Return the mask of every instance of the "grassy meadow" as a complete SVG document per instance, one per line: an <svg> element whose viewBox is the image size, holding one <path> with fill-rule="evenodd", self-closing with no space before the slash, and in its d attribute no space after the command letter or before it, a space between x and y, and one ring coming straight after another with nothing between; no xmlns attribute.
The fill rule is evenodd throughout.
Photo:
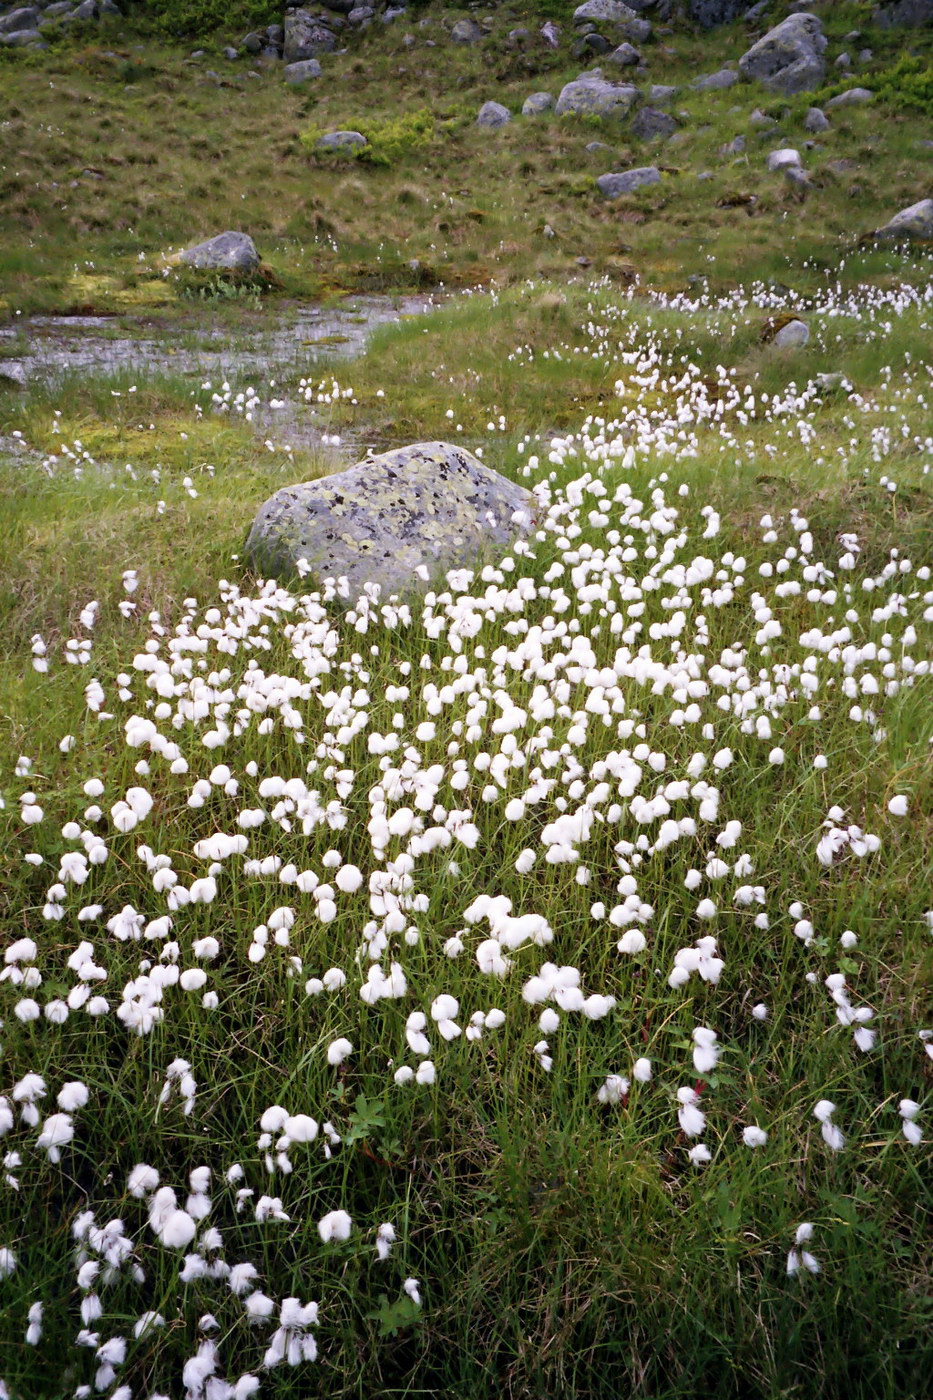
<svg viewBox="0 0 933 1400"><path fill-rule="evenodd" d="M807 102L778 103L751 88L678 96L683 142L636 151L619 131L537 117L485 134L471 126L479 102L557 86L580 70L566 51L447 47L435 28L373 27L332 58L313 92L217 58L225 31L198 61L120 22L38 56L0 54L0 303L10 360L29 353L31 313L110 313L115 331L188 344L210 326L235 350L303 300L442 283L433 312L376 330L359 359L322 365L305 345L261 376L204 376L155 365L0 384L0 1158L0 1399L245 1400L247 1396L894 1400L922 1393L929 1365L933 870L933 484L930 249L860 245L859 235L925 192L922 119L893 103L841 111L806 163L816 181L802 199L768 173L754 137L742 158L718 155L760 104L797 145ZM240 559L251 516L272 491L409 441L455 440L534 494L535 528L501 560L452 573L422 598L338 600L327 581L255 579ZM251 231L273 278L246 290L164 277L164 254L228 226ZM318 161L301 133L388 123L427 107L435 133L388 164ZM653 81L682 82L743 52L741 25L703 36L679 25L644 47ZM607 206L590 177L657 157L663 185ZM867 18L868 5L823 6L832 43ZM895 65L904 35L871 30L878 74ZM807 346L781 351L772 333L794 316L810 325ZM494 22L505 33L529 8L502 5ZM438 48L405 48L403 33L437 34Z"/></svg>

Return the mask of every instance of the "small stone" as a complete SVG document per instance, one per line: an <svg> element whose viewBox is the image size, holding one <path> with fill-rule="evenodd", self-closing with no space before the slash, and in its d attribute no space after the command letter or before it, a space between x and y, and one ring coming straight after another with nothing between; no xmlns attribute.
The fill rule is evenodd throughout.
<svg viewBox="0 0 933 1400"><path fill-rule="evenodd" d="M788 322L780 328L773 338L773 345L778 349L801 348L808 343L810 336L810 331L807 323L797 318Z"/></svg>
<svg viewBox="0 0 933 1400"><path fill-rule="evenodd" d="M223 57L230 61L235 61L239 56L239 51L235 48L231 46L223 48Z"/></svg>
<svg viewBox="0 0 933 1400"><path fill-rule="evenodd" d="M259 267L260 259L252 238L241 232L227 231L183 251L180 255L180 261L195 268L206 270L214 269L240 271L252 271Z"/></svg>
<svg viewBox="0 0 933 1400"><path fill-rule="evenodd" d="M323 71L317 59L308 59L285 65L282 71L285 81L294 85L298 85L321 76Z"/></svg>
<svg viewBox="0 0 933 1400"><path fill-rule="evenodd" d="M824 132L830 129L830 123L822 110L816 107L811 107L808 111L804 123L805 129L809 132L815 134Z"/></svg>
<svg viewBox="0 0 933 1400"><path fill-rule="evenodd" d="M852 67L852 61L850 55L844 51L836 58L833 65L837 70L846 71Z"/></svg>
<svg viewBox="0 0 933 1400"><path fill-rule="evenodd" d="M542 91L530 94L525 100L522 107L522 115L527 116L537 115L553 109L555 104L553 94Z"/></svg>
<svg viewBox="0 0 933 1400"><path fill-rule="evenodd" d="M315 143L315 149L323 151L343 151L360 149L367 145L366 138L360 132L349 130L339 130L323 134Z"/></svg>
<svg viewBox="0 0 933 1400"><path fill-rule="evenodd" d="M749 119L750 126L760 130L769 130L777 125L776 120L762 112L760 109L756 108L752 113Z"/></svg>
<svg viewBox="0 0 933 1400"><path fill-rule="evenodd" d="M24 366L19 361L0 359L0 384L7 384L22 388L27 386L27 378Z"/></svg>
<svg viewBox="0 0 933 1400"><path fill-rule="evenodd" d="M767 158L767 169L773 172L785 170L789 168L801 168L801 161L799 152L791 147L770 152Z"/></svg>
<svg viewBox="0 0 933 1400"><path fill-rule="evenodd" d="M689 86L693 91L710 91L723 90L733 87L739 80L739 74L730 69L722 69L712 74L703 76L692 81Z"/></svg>
<svg viewBox="0 0 933 1400"><path fill-rule="evenodd" d="M641 61L641 55L637 49L628 42L624 42L608 55L608 61L621 68L638 65Z"/></svg>
<svg viewBox="0 0 933 1400"><path fill-rule="evenodd" d="M636 168L623 172L607 173L597 178L596 184L601 194L608 199L614 199L634 191L644 186L659 183L661 179L660 171L654 166Z"/></svg>
<svg viewBox="0 0 933 1400"><path fill-rule="evenodd" d="M588 76L564 85L556 105L556 114L596 115L606 118L621 118L627 115L639 100L639 90L632 86L618 85Z"/></svg>
<svg viewBox="0 0 933 1400"><path fill-rule="evenodd" d="M495 101L487 101L481 108L476 119L476 126L492 129L498 129L511 122L511 114L508 108Z"/></svg>
<svg viewBox="0 0 933 1400"><path fill-rule="evenodd" d="M475 44L483 38L483 32L479 25L473 19L460 19L451 27L450 38L453 43L462 44Z"/></svg>
<svg viewBox="0 0 933 1400"><path fill-rule="evenodd" d="M637 140L646 141L660 138L665 139L673 135L678 129L679 123L672 115L649 106L639 108L629 127L631 133Z"/></svg>
<svg viewBox="0 0 933 1400"><path fill-rule="evenodd" d="M873 91L859 87L855 87L837 95L826 102L826 110L833 110L843 107L863 105L872 102L875 95Z"/></svg>

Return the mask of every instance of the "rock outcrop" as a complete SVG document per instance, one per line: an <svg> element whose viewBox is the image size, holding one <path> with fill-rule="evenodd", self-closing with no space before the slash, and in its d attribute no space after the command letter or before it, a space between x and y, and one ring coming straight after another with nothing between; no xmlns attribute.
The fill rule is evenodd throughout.
<svg viewBox="0 0 933 1400"><path fill-rule="evenodd" d="M874 238L888 240L933 240L933 198L927 198L897 213L889 222L874 233Z"/></svg>

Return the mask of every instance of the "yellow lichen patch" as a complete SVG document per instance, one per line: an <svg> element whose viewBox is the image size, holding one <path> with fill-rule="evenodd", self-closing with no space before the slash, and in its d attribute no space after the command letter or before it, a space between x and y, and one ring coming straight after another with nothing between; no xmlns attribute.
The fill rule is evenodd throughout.
<svg viewBox="0 0 933 1400"><path fill-rule="evenodd" d="M160 279L150 279L140 282L126 282L122 276L80 272L73 275L66 284L67 297L73 305L90 306L97 310L121 310L165 306L173 303L176 299L175 290L169 283Z"/></svg>

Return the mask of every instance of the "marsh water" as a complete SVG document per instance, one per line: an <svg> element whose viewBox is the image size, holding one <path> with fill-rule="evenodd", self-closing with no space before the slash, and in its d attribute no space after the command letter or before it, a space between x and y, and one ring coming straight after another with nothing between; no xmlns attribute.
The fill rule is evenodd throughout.
<svg viewBox="0 0 933 1400"><path fill-rule="evenodd" d="M267 378L285 372L312 371L326 361L351 359L361 352L373 331L379 326L430 311L438 303L430 295L353 296L335 305L294 305L232 319L205 316L205 324L190 323L182 327L154 317L136 320L126 316L35 316L0 329L0 355L20 365L27 380L59 381L75 373L120 374L125 371L216 376L243 375Z"/></svg>

